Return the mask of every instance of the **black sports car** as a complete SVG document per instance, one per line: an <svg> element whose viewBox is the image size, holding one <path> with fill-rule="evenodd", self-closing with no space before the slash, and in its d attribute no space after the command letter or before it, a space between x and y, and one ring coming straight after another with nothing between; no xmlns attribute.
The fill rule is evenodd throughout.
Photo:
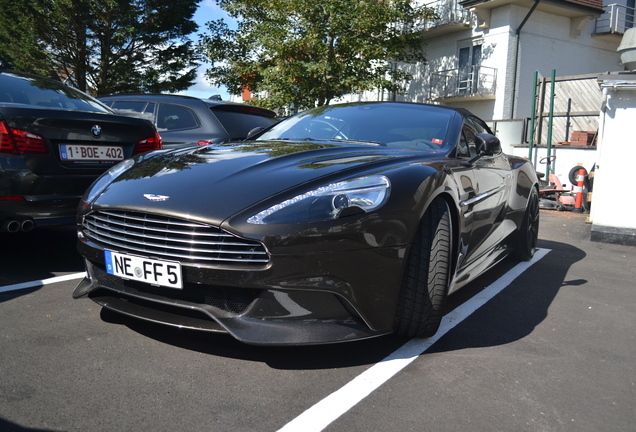
<svg viewBox="0 0 636 432"><path fill-rule="evenodd" d="M150 121L118 115L95 99L58 81L4 69L0 69L0 232L27 231L37 226L67 224L72 226L76 219L77 207L82 195L95 179L112 166L137 153L161 148L161 138Z"/></svg>
<svg viewBox="0 0 636 432"><path fill-rule="evenodd" d="M446 297L510 254L523 261L533 258L539 226L537 175L527 160L505 155L486 124L466 110L419 104L387 102L334 105L314 109L284 120L252 140L179 150L152 152L126 160L101 177L84 196L78 216L78 250L85 257L87 276L74 291L74 298L88 296L103 307L146 320L187 328L225 332L249 344L315 344L360 339L391 333L408 337L433 335L440 324Z"/></svg>

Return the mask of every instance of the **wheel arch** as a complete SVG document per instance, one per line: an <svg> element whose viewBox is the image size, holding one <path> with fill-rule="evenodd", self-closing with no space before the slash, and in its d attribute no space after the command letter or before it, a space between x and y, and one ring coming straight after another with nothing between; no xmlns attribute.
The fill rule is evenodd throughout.
<svg viewBox="0 0 636 432"><path fill-rule="evenodd" d="M422 208L419 215L418 225L422 223L424 216L435 200L439 198L445 201L449 209L451 220L451 258L449 276L449 286L458 264L460 245L460 210L458 200L453 194L451 185L441 185L434 194L431 194L425 205Z"/></svg>
<svg viewBox="0 0 636 432"><path fill-rule="evenodd" d="M449 208L451 219L451 258L448 284L450 288L450 283L456 270L459 256L460 244L459 246L460 232L460 212L458 204L450 193L445 191L436 196L445 200Z"/></svg>

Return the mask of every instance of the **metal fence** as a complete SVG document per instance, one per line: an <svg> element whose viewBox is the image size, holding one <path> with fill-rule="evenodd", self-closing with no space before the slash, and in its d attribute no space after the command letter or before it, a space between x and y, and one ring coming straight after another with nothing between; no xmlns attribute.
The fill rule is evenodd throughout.
<svg viewBox="0 0 636 432"><path fill-rule="evenodd" d="M602 99L602 92L599 87L597 74L576 76L559 77L555 78L555 89L552 139L551 145L555 145L561 142L569 142L572 137L572 133L576 131L598 131L598 122ZM537 129L535 136L535 146L547 145L549 117L550 91L551 84L549 76L540 79L538 85L538 101L536 114L537 118L535 125Z"/></svg>
<svg viewBox="0 0 636 432"><path fill-rule="evenodd" d="M470 66L462 68L452 69L432 73L431 75L429 99L433 100L466 96L465 97L478 95L485 96L495 96L497 69L483 66Z"/></svg>
<svg viewBox="0 0 636 432"><path fill-rule="evenodd" d="M457 0L438 0L424 4L425 6L435 10L437 17L436 19L423 21L420 26L419 30L426 30L448 24L455 23L461 23L466 24L470 23L470 12L462 7Z"/></svg>
<svg viewBox="0 0 636 432"><path fill-rule="evenodd" d="M633 28L636 9L618 4L612 4L610 5L604 6L605 13L598 18L597 17L595 31L597 33L615 33L624 34L627 29Z"/></svg>

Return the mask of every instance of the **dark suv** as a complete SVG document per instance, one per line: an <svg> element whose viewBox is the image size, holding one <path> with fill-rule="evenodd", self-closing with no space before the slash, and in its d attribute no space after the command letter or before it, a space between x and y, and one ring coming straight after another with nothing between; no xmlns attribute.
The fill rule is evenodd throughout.
<svg viewBox="0 0 636 432"><path fill-rule="evenodd" d="M266 128L277 122L276 114L272 111L244 104L200 99L193 97L177 95L149 94L132 94L130 95L117 95L102 97L100 101L118 112L146 118L154 123L162 138L164 148L176 147L186 145L203 145L228 141L245 139L250 130L259 127Z"/></svg>

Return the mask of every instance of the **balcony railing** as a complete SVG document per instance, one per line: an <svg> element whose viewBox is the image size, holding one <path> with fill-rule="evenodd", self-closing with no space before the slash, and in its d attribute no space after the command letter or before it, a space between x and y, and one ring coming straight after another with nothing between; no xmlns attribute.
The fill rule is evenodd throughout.
<svg viewBox="0 0 636 432"><path fill-rule="evenodd" d="M450 24L470 24L470 13L459 4L459 0L438 0L424 4L428 7L434 9L437 15L437 19L423 22L420 27L420 30L428 30Z"/></svg>
<svg viewBox="0 0 636 432"><path fill-rule="evenodd" d="M605 13L598 18L597 17L596 24L595 33L600 34L613 33L624 34L626 30L634 27L635 9L619 4L612 4L610 5L604 6Z"/></svg>
<svg viewBox="0 0 636 432"><path fill-rule="evenodd" d="M471 66L462 68L453 69L436 72L431 74L429 100L437 100L455 98L465 98L492 99L495 97L497 69L483 66Z"/></svg>

